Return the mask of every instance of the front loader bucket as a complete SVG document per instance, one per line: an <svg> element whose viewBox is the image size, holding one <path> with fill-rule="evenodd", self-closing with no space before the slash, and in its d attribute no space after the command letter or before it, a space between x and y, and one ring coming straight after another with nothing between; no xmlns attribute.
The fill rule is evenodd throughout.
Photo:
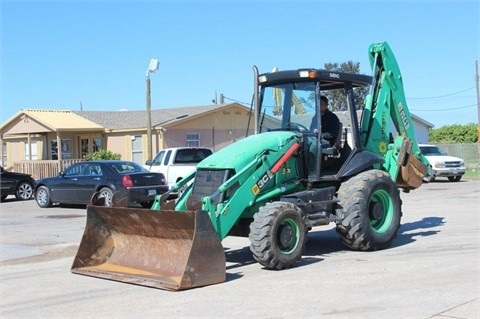
<svg viewBox="0 0 480 319"><path fill-rule="evenodd" d="M76 256L71 269L72 273L85 275L151 287L172 290L181 290L219 283L225 281L226 271L225 254L219 238L206 211L188 211L182 212L169 210L157 211L147 209L97 206L88 205L86 227Z"/></svg>

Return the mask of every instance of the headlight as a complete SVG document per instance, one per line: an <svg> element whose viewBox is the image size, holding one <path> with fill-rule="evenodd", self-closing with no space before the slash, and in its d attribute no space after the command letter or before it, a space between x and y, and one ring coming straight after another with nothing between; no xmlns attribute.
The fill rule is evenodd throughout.
<svg viewBox="0 0 480 319"><path fill-rule="evenodd" d="M465 166L465 165L464 161L461 161L460 164L460 166L463 166L461 167Z"/></svg>
<svg viewBox="0 0 480 319"><path fill-rule="evenodd" d="M434 167L437 168L443 168L445 167L445 163L443 162L435 162L435 163Z"/></svg>

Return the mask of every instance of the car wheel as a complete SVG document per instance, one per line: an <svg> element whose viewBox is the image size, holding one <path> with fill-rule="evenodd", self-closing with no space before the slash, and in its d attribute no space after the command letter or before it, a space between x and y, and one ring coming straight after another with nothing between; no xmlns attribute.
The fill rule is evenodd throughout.
<svg viewBox="0 0 480 319"><path fill-rule="evenodd" d="M33 188L31 184L27 182L21 182L17 187L16 189L15 196L18 200L28 200L32 198L33 194Z"/></svg>
<svg viewBox="0 0 480 319"><path fill-rule="evenodd" d="M143 208L150 209L152 206L154 202L155 201L149 201L147 202L143 202L139 204L143 207Z"/></svg>
<svg viewBox="0 0 480 319"><path fill-rule="evenodd" d="M44 208L51 207L52 204L50 191L49 190L46 186L42 185L37 190L35 194L35 199L40 208Z"/></svg>
<svg viewBox="0 0 480 319"><path fill-rule="evenodd" d="M111 189L107 187L103 187L99 192L99 197L104 197L105 199L105 206L110 207L112 207L112 201L113 193Z"/></svg>
<svg viewBox="0 0 480 319"><path fill-rule="evenodd" d="M448 180L452 182L456 182L460 181L461 177L462 176L452 176L448 177Z"/></svg>

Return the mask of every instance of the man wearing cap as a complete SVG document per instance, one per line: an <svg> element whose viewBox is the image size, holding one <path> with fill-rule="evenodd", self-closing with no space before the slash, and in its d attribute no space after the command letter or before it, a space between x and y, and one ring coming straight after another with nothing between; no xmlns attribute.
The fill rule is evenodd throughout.
<svg viewBox="0 0 480 319"><path fill-rule="evenodd" d="M328 98L322 95L320 98L321 123L322 131L322 140L326 140L332 147L334 144L336 139L339 132L340 122L338 118L334 113L329 110L328 105ZM316 113L312 120L310 130L313 131L317 129L317 115Z"/></svg>

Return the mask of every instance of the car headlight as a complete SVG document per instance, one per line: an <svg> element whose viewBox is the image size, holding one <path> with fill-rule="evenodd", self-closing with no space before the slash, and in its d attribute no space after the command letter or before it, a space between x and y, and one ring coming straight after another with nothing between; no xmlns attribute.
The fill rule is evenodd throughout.
<svg viewBox="0 0 480 319"><path fill-rule="evenodd" d="M443 168L445 167L445 163L443 162L435 162L435 163L434 167L437 168Z"/></svg>
<svg viewBox="0 0 480 319"><path fill-rule="evenodd" d="M460 166L463 166L461 167L465 166L465 165L464 161L461 161L460 164Z"/></svg>

